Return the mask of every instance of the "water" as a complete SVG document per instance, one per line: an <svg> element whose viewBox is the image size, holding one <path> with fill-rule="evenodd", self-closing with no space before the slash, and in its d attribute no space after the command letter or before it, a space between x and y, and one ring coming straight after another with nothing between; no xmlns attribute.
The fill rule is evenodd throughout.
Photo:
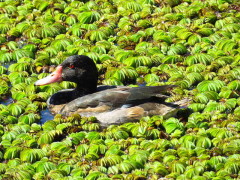
<svg viewBox="0 0 240 180"><path fill-rule="evenodd" d="M46 121L51 120L55 117L50 113L51 112L47 109L40 111L41 118L39 124L41 124L41 125L45 123ZM5 99L0 102L0 104L7 105L8 105L14 102L14 100L10 97L6 99Z"/></svg>
<svg viewBox="0 0 240 180"><path fill-rule="evenodd" d="M10 97L6 99L3 99L0 103L0 104L7 105L8 105L14 102L14 100Z"/></svg>
<svg viewBox="0 0 240 180"><path fill-rule="evenodd" d="M48 109L44 109L46 110L42 110L40 113L41 117L39 124L44 124L46 121L51 120L55 117L52 115ZM8 105L14 102L14 100L10 97L8 97L6 98L1 101L0 100L0 104L7 105ZM9 62L7 63L3 63L3 66L7 68L12 64L16 62ZM6 74L9 74L10 73L8 70Z"/></svg>
<svg viewBox="0 0 240 180"><path fill-rule="evenodd" d="M3 63L2 66L6 67L8 70L8 67L12 64L16 62L5 62L7 63Z"/></svg>
<svg viewBox="0 0 240 180"><path fill-rule="evenodd" d="M10 73L10 71L8 71L9 66L15 63L16 62L10 61L12 62L8 62L0 64L1 65L5 67L6 69L7 67L7 72L5 74L9 75Z"/></svg>
<svg viewBox="0 0 240 180"><path fill-rule="evenodd" d="M40 112L41 118L39 124L43 124L47 121L52 120L54 117L48 109L46 109L41 111Z"/></svg>

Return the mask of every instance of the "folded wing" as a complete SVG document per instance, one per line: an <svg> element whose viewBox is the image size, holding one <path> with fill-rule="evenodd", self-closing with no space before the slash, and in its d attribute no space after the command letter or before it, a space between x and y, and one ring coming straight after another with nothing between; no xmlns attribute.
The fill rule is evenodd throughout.
<svg viewBox="0 0 240 180"><path fill-rule="evenodd" d="M61 113L66 114L63 112L69 112L69 111L73 112L78 110L79 109L90 108L94 108L104 106L108 106L110 110L111 109L114 108L121 107L125 104L131 105L132 104L136 105L138 102L144 103L145 99L147 101L151 98L155 96L157 96L163 92L164 92L171 88L175 87L175 85L167 85L163 86L157 86L135 87L120 87L118 88L108 89L98 92L80 97L68 103L62 108Z"/></svg>

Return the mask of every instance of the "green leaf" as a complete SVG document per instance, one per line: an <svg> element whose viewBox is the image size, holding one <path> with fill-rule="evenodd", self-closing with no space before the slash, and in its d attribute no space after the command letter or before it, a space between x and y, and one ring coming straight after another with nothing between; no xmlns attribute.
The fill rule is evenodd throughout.
<svg viewBox="0 0 240 180"><path fill-rule="evenodd" d="M12 53L10 53L4 50L0 50L0 62L2 63L6 63L12 61L10 60L14 60L13 59Z"/></svg>
<svg viewBox="0 0 240 180"><path fill-rule="evenodd" d="M26 97L26 94L23 92L15 92L12 94L12 98L16 100L19 100Z"/></svg>
<svg viewBox="0 0 240 180"><path fill-rule="evenodd" d="M223 40L219 40L216 44L217 45L215 45L217 49L223 50L225 52L231 52L232 50L237 48L238 46L234 41L227 39L229 40L224 39Z"/></svg>
<svg viewBox="0 0 240 180"><path fill-rule="evenodd" d="M187 39L188 44L193 46L197 43L201 42L201 36L197 34L192 34L194 35L189 36L188 41Z"/></svg>
<svg viewBox="0 0 240 180"><path fill-rule="evenodd" d="M234 113L235 114L233 115L240 116L240 106L236 108L235 108Z"/></svg>
<svg viewBox="0 0 240 180"><path fill-rule="evenodd" d="M203 173L203 177L204 176L208 178L211 178L216 177L216 173L213 171L206 171Z"/></svg>
<svg viewBox="0 0 240 180"><path fill-rule="evenodd" d="M240 90L240 80L235 80L231 82L226 86L230 89L233 90Z"/></svg>
<svg viewBox="0 0 240 180"><path fill-rule="evenodd" d="M0 42L1 44L6 42L7 41L5 37L1 36L0 37Z"/></svg>
<svg viewBox="0 0 240 180"><path fill-rule="evenodd" d="M107 175L103 173L99 172L95 172L93 171L89 173L85 178L87 180L100 179L102 178L100 177L107 177Z"/></svg>
<svg viewBox="0 0 240 180"><path fill-rule="evenodd" d="M12 56L14 61L15 60L17 61L23 57L27 57L34 58L34 55L32 51L25 49L18 49L14 51L13 50Z"/></svg>
<svg viewBox="0 0 240 180"><path fill-rule="evenodd" d="M166 163L164 164L172 162L177 159L176 156L172 155L166 155L168 156L164 156L163 161L163 163Z"/></svg>
<svg viewBox="0 0 240 180"><path fill-rule="evenodd" d="M123 86L124 84L119 80L115 78L108 78L110 79L106 79L101 82L105 85L110 85Z"/></svg>
<svg viewBox="0 0 240 180"><path fill-rule="evenodd" d="M36 168L36 172L41 172L45 175L47 174L52 170L56 169L56 165L51 162L38 161L32 165Z"/></svg>
<svg viewBox="0 0 240 180"><path fill-rule="evenodd" d="M159 82L160 79L159 76L158 76L155 74L148 74L144 77L144 81L147 83L154 82Z"/></svg>
<svg viewBox="0 0 240 180"><path fill-rule="evenodd" d="M89 146L85 144L82 144L78 146L77 145L76 152L79 153L80 156L86 155L88 151Z"/></svg>
<svg viewBox="0 0 240 180"><path fill-rule="evenodd" d="M212 145L211 140L207 137L205 137L201 136L203 137L198 137L197 140L196 146L198 147L202 147L206 149L206 148L209 149L210 149Z"/></svg>
<svg viewBox="0 0 240 180"><path fill-rule="evenodd" d="M132 172L130 171L134 169L134 168L132 164L128 162L123 162L117 165L117 166L121 172L126 173Z"/></svg>
<svg viewBox="0 0 240 180"><path fill-rule="evenodd" d="M30 124L29 125L34 123L41 118L40 117L40 116L36 114L31 113L26 115L21 115L19 118L19 122L22 122L26 124Z"/></svg>
<svg viewBox="0 0 240 180"><path fill-rule="evenodd" d="M227 99L231 97L233 93L233 91L228 89L223 89L219 94L220 97L225 98Z"/></svg>
<svg viewBox="0 0 240 180"><path fill-rule="evenodd" d="M100 159L99 162L101 166L106 166L104 167L112 166L116 165L122 162L123 159L118 155L111 154L113 155L108 155Z"/></svg>
<svg viewBox="0 0 240 180"><path fill-rule="evenodd" d="M170 134L176 130L176 129L183 130L184 128L183 124L179 122L179 120L175 118L170 118L164 122L163 125L166 130L167 133Z"/></svg>
<svg viewBox="0 0 240 180"><path fill-rule="evenodd" d="M21 161L26 161L32 163L36 161L41 159L46 156L46 152L41 149L26 149L22 151L21 150L20 157Z"/></svg>
<svg viewBox="0 0 240 180"><path fill-rule="evenodd" d="M200 28L202 29L198 29L196 32L202 35L202 36L206 36L207 37L214 33L213 29L211 28Z"/></svg>
<svg viewBox="0 0 240 180"><path fill-rule="evenodd" d="M189 105L188 108L192 109L194 112L200 112L205 108L205 104L197 103L193 103Z"/></svg>
<svg viewBox="0 0 240 180"><path fill-rule="evenodd" d="M16 146L7 148L4 154L4 159L12 159L19 158L20 154L20 153L22 149L21 147L14 147Z"/></svg>
<svg viewBox="0 0 240 180"><path fill-rule="evenodd" d="M153 169L155 173L162 174L160 175L164 176L168 174L169 174L169 172L165 166L161 163L157 162L154 162L153 168L155 169Z"/></svg>
<svg viewBox="0 0 240 180"><path fill-rule="evenodd" d="M68 145L63 142L55 142L51 143L51 150L52 150L57 153L60 154L66 153L70 154L71 152L72 151L70 147L68 147Z"/></svg>
<svg viewBox="0 0 240 180"><path fill-rule="evenodd" d="M235 108L237 104L237 99L233 98L229 99L227 99L225 103L227 109L231 110Z"/></svg>
<svg viewBox="0 0 240 180"><path fill-rule="evenodd" d="M126 131L120 130L116 130L115 132L114 130L113 136L114 134L114 138L117 140L122 139L126 139L130 136L129 135Z"/></svg>
<svg viewBox="0 0 240 180"><path fill-rule="evenodd" d="M128 10L133 10L133 12L138 12L142 10L142 6L137 2L131 1L124 3L123 7L124 7Z"/></svg>
<svg viewBox="0 0 240 180"><path fill-rule="evenodd" d="M178 43L176 44L171 46L168 52L168 55L173 55L177 54L182 55L187 53L187 49L182 43Z"/></svg>
<svg viewBox="0 0 240 180"><path fill-rule="evenodd" d="M223 81L219 80L206 80L204 81L203 81L197 85L197 88L199 92L212 91L219 92L219 90L226 84Z"/></svg>
<svg viewBox="0 0 240 180"><path fill-rule="evenodd" d="M97 41L95 42L105 40L107 39L107 35L104 31L98 30L94 30L89 33L90 37L91 42L92 41Z"/></svg>
<svg viewBox="0 0 240 180"><path fill-rule="evenodd" d="M43 11L47 9L47 7L51 4L49 2L41 1L37 3L36 2L36 7L41 11Z"/></svg>
<svg viewBox="0 0 240 180"><path fill-rule="evenodd" d="M125 67L123 68L117 69L113 75L111 77L115 78L121 81L122 82L130 81L135 80L138 76L138 75L135 69L131 67ZM106 76L107 78L107 73Z"/></svg>
<svg viewBox="0 0 240 180"><path fill-rule="evenodd" d="M115 57L117 61L119 61L123 62L123 60L127 59L127 58L132 56L134 53L132 51L128 51L118 50L114 53L114 57Z"/></svg>
<svg viewBox="0 0 240 180"><path fill-rule="evenodd" d="M5 74L7 72L7 68L3 66L0 66L0 75Z"/></svg>
<svg viewBox="0 0 240 180"><path fill-rule="evenodd" d="M54 138L54 137L56 134L60 134L60 131L58 132L54 130L47 132L41 134L38 140L38 144L40 145L49 144L53 142Z"/></svg>
<svg viewBox="0 0 240 180"><path fill-rule="evenodd" d="M218 100L219 98L218 93L217 93L213 91L205 91L207 92L202 92L196 95L194 99L195 101L201 103L206 104L211 100Z"/></svg>
<svg viewBox="0 0 240 180"><path fill-rule="evenodd" d="M69 39L63 38L65 39L57 39L51 42L51 46L57 50L59 51L63 51L67 49L68 46L72 45L72 41Z"/></svg>
<svg viewBox="0 0 240 180"><path fill-rule="evenodd" d="M87 172L81 168L76 168L72 170L71 175L72 176L75 178L79 178L84 177L87 175ZM84 180L82 179L84 178L80 179L80 180Z"/></svg>
<svg viewBox="0 0 240 180"><path fill-rule="evenodd" d="M153 62L150 57L144 56L138 56L136 57L128 57L127 59L123 60L123 63L127 65L127 66L131 66L135 68L141 66L150 66L154 63Z"/></svg>
<svg viewBox="0 0 240 180"><path fill-rule="evenodd" d="M119 168L116 166L112 166L108 168L108 174L119 174Z"/></svg>
<svg viewBox="0 0 240 180"><path fill-rule="evenodd" d="M178 36L180 39L184 39L184 40L188 38L188 37L192 35L193 34L186 29L182 28L180 28L180 29L176 31L177 38Z"/></svg>
<svg viewBox="0 0 240 180"><path fill-rule="evenodd" d="M156 41L163 41L169 44L173 43L172 42L172 38L170 36L166 35L162 32L160 31L158 31L153 34L153 39Z"/></svg>
<svg viewBox="0 0 240 180"><path fill-rule="evenodd" d="M86 24L90 24L94 22L99 20L101 16L100 15L98 12L94 11L89 11L91 12L83 12L78 15L78 19L80 23Z"/></svg>
<svg viewBox="0 0 240 180"><path fill-rule="evenodd" d="M10 50L14 50L18 49L18 45L15 41L11 41L7 43L7 45Z"/></svg>
<svg viewBox="0 0 240 180"><path fill-rule="evenodd" d="M130 36L129 39L130 40L136 43L138 43L139 42L141 38L145 37L145 32L143 31L138 31L138 32Z"/></svg>
<svg viewBox="0 0 240 180"><path fill-rule="evenodd" d="M20 169L15 167L13 168L9 168L5 174L9 176L14 179L31 179L33 175L33 173L29 172L31 171L26 168L27 169Z"/></svg>
<svg viewBox="0 0 240 180"><path fill-rule="evenodd" d="M162 63L169 64L174 64L178 62L181 62L182 60L180 56L178 55L169 55L165 57L162 61Z"/></svg>
<svg viewBox="0 0 240 180"><path fill-rule="evenodd" d="M23 49L24 49L28 50L32 52L36 52L37 50L37 46L34 44L28 44L24 46L23 45Z"/></svg>
<svg viewBox="0 0 240 180"><path fill-rule="evenodd" d="M232 24L227 24L222 27L222 30L225 31L226 31L232 34L232 33L236 33L239 32L240 26L239 24L235 23L230 23Z"/></svg>
<svg viewBox="0 0 240 180"><path fill-rule="evenodd" d="M182 89L186 89L190 88L192 84L190 80L186 79L187 80L183 80L176 82L176 85L180 86ZM172 80L171 79L171 81L172 81Z"/></svg>
<svg viewBox="0 0 240 180"><path fill-rule="evenodd" d="M77 133L72 133L68 136L70 137L72 142L74 143L72 144L78 145L85 137L85 133L81 132Z"/></svg>
<svg viewBox="0 0 240 180"><path fill-rule="evenodd" d="M57 169L62 170L66 172L66 174L70 174L72 168L70 164L62 162L63 163L59 163L57 166Z"/></svg>
<svg viewBox="0 0 240 180"><path fill-rule="evenodd" d="M171 170L172 168L172 172L176 172L180 174L184 173L185 171L185 167L182 163L176 162L175 161L172 165Z"/></svg>
<svg viewBox="0 0 240 180"><path fill-rule="evenodd" d="M8 108L13 116L18 116L23 112L24 108L22 106L15 103L8 105Z"/></svg>
<svg viewBox="0 0 240 180"><path fill-rule="evenodd" d="M202 81L203 79L203 77L200 73L196 72L190 72L192 73L188 73L186 76L186 78L190 80L192 84L194 84Z"/></svg>
<svg viewBox="0 0 240 180"><path fill-rule="evenodd" d="M65 20L68 25L73 25L73 26L77 23L77 19L76 16L72 15L69 16L65 19L67 20Z"/></svg>
<svg viewBox="0 0 240 180"><path fill-rule="evenodd" d="M204 108L204 112L211 112L216 111L225 112L226 108L227 107L223 104L216 102L210 101L207 105L205 109Z"/></svg>
<svg viewBox="0 0 240 180"><path fill-rule="evenodd" d="M200 63L205 65L209 65L213 60L213 57L210 55L202 53L200 53L190 56L187 57L184 62L185 63L189 66L193 65L194 64Z"/></svg>

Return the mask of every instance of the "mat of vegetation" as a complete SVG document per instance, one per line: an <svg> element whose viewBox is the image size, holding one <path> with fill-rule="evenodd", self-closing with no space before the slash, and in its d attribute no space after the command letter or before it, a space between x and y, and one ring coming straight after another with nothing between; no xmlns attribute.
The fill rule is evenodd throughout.
<svg viewBox="0 0 240 180"><path fill-rule="evenodd" d="M221 180L240 179L240 47L240 2L236 0L98 0L91 1L54 0L1 0L0 6L0 112L0 180L25 180L29 179L42 180L50 179L57 180L96 180L119 179L140 180L144 179L211 180ZM188 116L165 118L158 116L141 118L138 123L129 123L100 130L99 125L94 117L86 118L76 114L68 117L56 116L42 125L39 122L41 118L40 111L46 109L46 101L49 96L62 89L75 87L73 83L65 82L38 87L32 84L37 80L46 76L67 57L76 54L88 55L96 62L100 76L99 84L116 85L128 85L145 84L149 86L172 84L179 85L172 92L168 101L176 101L188 97L191 101L189 107Z"/></svg>

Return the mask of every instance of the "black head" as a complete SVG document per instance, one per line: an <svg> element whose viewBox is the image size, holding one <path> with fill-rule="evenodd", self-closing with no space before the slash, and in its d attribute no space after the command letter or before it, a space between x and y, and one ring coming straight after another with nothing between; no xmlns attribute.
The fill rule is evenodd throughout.
<svg viewBox="0 0 240 180"><path fill-rule="evenodd" d="M87 56L81 55L74 55L69 57L61 64L62 68L62 77L63 81L69 81L77 83L77 88L83 89L87 88L89 92L95 92L97 87L98 74L96 66L92 59Z"/></svg>
<svg viewBox="0 0 240 180"><path fill-rule="evenodd" d="M90 58L86 56L82 55L74 55L69 57L63 62L63 63L56 68L56 71L51 74L47 77L36 82L35 84L38 85L43 85L55 82L64 81L76 82L77 86L76 90L80 90L84 93L91 93L96 91L97 86L98 74L96 66L93 60Z"/></svg>
<svg viewBox="0 0 240 180"><path fill-rule="evenodd" d="M82 55L75 55L67 58L61 65L63 69L62 70L62 79L65 81L70 81L79 84L88 83L86 84L92 83L96 84L97 83L98 75L96 66L92 59L86 56Z"/></svg>

